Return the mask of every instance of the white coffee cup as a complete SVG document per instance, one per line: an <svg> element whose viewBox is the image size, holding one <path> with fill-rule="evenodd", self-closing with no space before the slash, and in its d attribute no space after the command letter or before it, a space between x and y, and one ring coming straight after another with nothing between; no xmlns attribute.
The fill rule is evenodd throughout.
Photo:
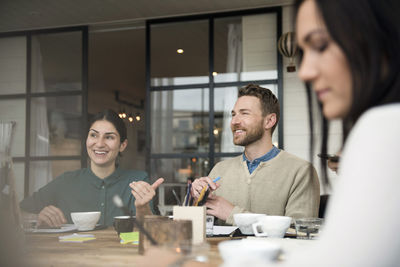
<svg viewBox="0 0 400 267"><path fill-rule="evenodd" d="M260 237L271 237L280 238L284 237L284 236L290 225L292 219L291 217L283 216L266 216L261 218L255 223L252 226L255 236Z"/></svg>
<svg viewBox="0 0 400 267"><path fill-rule="evenodd" d="M71 214L71 218L75 225L79 231L86 231L93 230L95 227L100 218L102 212L98 211L94 211L92 212L72 212Z"/></svg>
<svg viewBox="0 0 400 267"><path fill-rule="evenodd" d="M266 215L266 214L246 213L239 213L233 215L235 223L239 228L242 234L247 235L252 235L253 233L253 231L252 224L258 221L259 218L267 216Z"/></svg>

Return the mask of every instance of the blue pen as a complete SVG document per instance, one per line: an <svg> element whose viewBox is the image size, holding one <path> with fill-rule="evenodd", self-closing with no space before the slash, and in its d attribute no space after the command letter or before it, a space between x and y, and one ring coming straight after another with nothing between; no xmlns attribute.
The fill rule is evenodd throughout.
<svg viewBox="0 0 400 267"><path fill-rule="evenodd" d="M222 178L219 176L213 180L214 183L220 180Z"/></svg>
<svg viewBox="0 0 400 267"><path fill-rule="evenodd" d="M190 202L189 200L191 196L190 193L192 185L192 183L190 182L188 182L187 191L185 203L185 206L188 206Z"/></svg>
<svg viewBox="0 0 400 267"><path fill-rule="evenodd" d="M212 181L215 183L221 179L221 177L219 176ZM207 191L209 188L209 184L207 187Z"/></svg>

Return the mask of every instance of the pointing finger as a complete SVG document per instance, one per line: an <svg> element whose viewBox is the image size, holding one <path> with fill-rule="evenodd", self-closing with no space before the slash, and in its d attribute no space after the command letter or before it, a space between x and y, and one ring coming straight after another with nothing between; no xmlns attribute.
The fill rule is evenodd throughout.
<svg viewBox="0 0 400 267"><path fill-rule="evenodd" d="M164 178L160 178L156 180L151 186L155 191L164 181Z"/></svg>

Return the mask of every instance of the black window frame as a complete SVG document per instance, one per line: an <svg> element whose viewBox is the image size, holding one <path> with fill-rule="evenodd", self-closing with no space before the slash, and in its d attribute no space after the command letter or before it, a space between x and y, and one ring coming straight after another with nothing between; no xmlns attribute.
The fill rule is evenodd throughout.
<svg viewBox="0 0 400 267"><path fill-rule="evenodd" d="M283 89L283 61L280 53L276 50L277 62L277 71L278 75L277 79L258 80L233 82L221 82L215 83L213 74L214 68L214 20L218 18L272 13L276 13L276 27L277 39L282 35L282 7L273 7L227 12L188 16L176 17L148 20L146 22L146 103L145 107L146 113L146 170L151 176L151 159L173 159L199 157L204 158L209 158L209 172L215 164L215 158L228 157L232 157L242 154L237 152L215 152L215 141L213 132L214 118L214 88L233 86L241 87L246 85L251 82L258 84L277 84L278 90L278 97L280 104L280 122L278 125L278 142L279 148L284 149L283 127L283 121L284 115L283 108L284 104ZM151 92L160 91L182 90L187 89L208 88L209 88L209 127L208 131L209 139L209 151L205 153L151 153ZM209 28L208 44L209 52L209 82L207 83L172 86L151 86L151 26L154 25L175 22L195 21L196 20L208 20Z"/></svg>

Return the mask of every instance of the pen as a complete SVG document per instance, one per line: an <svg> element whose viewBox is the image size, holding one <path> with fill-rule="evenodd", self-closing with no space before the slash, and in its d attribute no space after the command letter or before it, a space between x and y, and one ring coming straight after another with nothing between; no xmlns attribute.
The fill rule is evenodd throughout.
<svg viewBox="0 0 400 267"><path fill-rule="evenodd" d="M189 201L188 205L191 206L193 206L194 199L191 195L190 193L189 197ZM192 188L192 185L191 186Z"/></svg>
<svg viewBox="0 0 400 267"><path fill-rule="evenodd" d="M219 176L213 180L214 183L220 180L222 178Z"/></svg>
<svg viewBox="0 0 400 267"><path fill-rule="evenodd" d="M190 202L189 202L191 187L191 180L188 180L187 183L187 192L185 200L184 206L188 206Z"/></svg>
<svg viewBox="0 0 400 267"><path fill-rule="evenodd" d="M203 187L203 188L199 196L194 205L194 206L198 206L199 202L201 202L203 200L206 190L207 192L208 187L207 186Z"/></svg>
<svg viewBox="0 0 400 267"><path fill-rule="evenodd" d="M176 193L174 189L172 189L172 192L176 200L178 205L180 206L181 204L181 202Z"/></svg>

